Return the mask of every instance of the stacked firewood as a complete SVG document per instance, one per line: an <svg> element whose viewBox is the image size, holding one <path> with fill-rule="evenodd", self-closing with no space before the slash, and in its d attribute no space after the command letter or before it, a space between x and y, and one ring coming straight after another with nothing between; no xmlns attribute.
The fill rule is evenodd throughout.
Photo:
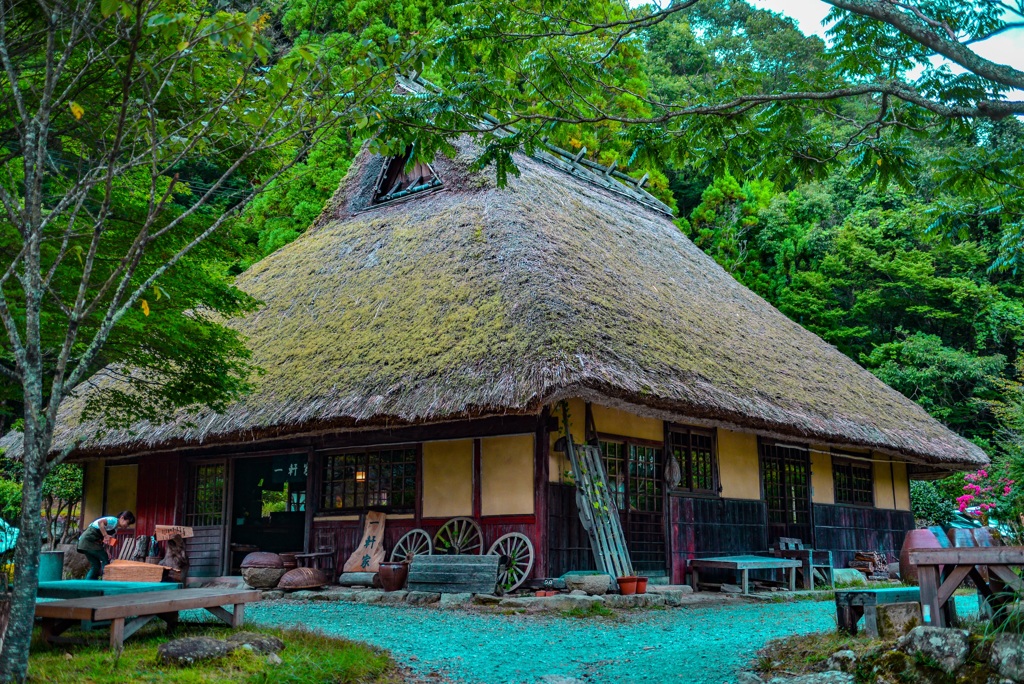
<svg viewBox="0 0 1024 684"><path fill-rule="evenodd" d="M888 561L885 555L877 552L856 552L853 560L848 563L849 567L854 568L862 572L870 579L888 579Z"/></svg>

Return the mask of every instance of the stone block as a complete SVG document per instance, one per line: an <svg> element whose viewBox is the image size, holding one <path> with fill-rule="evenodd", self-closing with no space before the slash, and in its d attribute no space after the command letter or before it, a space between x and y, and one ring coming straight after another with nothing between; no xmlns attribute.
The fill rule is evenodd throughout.
<svg viewBox="0 0 1024 684"><path fill-rule="evenodd" d="M916 627L921 625L923 621L920 603L916 602L886 604L877 606L877 625L880 637L884 639L894 639L902 637Z"/></svg>
<svg viewBox="0 0 1024 684"><path fill-rule="evenodd" d="M490 594L476 594L473 598L473 603L477 605L498 605L504 598Z"/></svg>
<svg viewBox="0 0 1024 684"><path fill-rule="evenodd" d="M261 567L257 568L244 568L241 570L242 576L247 585L255 589L272 589L276 587L280 579L287 572L282 568L270 568Z"/></svg>
<svg viewBox="0 0 1024 684"><path fill-rule="evenodd" d="M935 661L941 669L948 674L952 674L965 664L969 651L968 632L965 630L919 626L913 629L899 641L899 648L909 654L919 653Z"/></svg>
<svg viewBox="0 0 1024 684"><path fill-rule="evenodd" d="M990 664L1002 677L1019 682L1024 681L1024 635L1003 633L993 640L990 653Z"/></svg>
<svg viewBox="0 0 1024 684"><path fill-rule="evenodd" d="M567 589L571 590L579 590L583 591L587 594L601 596L607 594L612 581L608 575L602 574L586 574L584 575L567 575L563 577Z"/></svg>
<svg viewBox="0 0 1024 684"><path fill-rule="evenodd" d="M732 593L737 594L742 593L742 588L736 585L725 583L726 584L721 584L719 590L723 593Z"/></svg>
<svg viewBox="0 0 1024 684"><path fill-rule="evenodd" d="M280 590L266 590L261 593L262 600L276 600L280 599L284 597L284 592Z"/></svg>
<svg viewBox="0 0 1024 684"><path fill-rule="evenodd" d="M442 609L451 609L462 608L471 604L473 599L473 594L469 593L442 593L440 596L440 603L439 607Z"/></svg>
<svg viewBox="0 0 1024 684"><path fill-rule="evenodd" d="M410 591L406 596L406 602L415 605L421 605L438 603L442 594L438 593L432 592L424 592Z"/></svg>
<svg viewBox="0 0 1024 684"><path fill-rule="evenodd" d="M229 654L233 649L231 645L224 641L208 637L189 637L170 641L159 645L157 657L160 662L182 666L189 666L196 663L220 658Z"/></svg>
<svg viewBox="0 0 1024 684"><path fill-rule="evenodd" d="M854 651L846 649L838 651L830 656L826 664L826 670L853 673L855 669L857 659Z"/></svg>
<svg viewBox="0 0 1024 684"><path fill-rule="evenodd" d="M575 608L589 609L594 604L606 602L609 597L589 596L583 596L568 594L561 594L549 597L518 597L502 599L498 607L507 608L520 608L529 610L533 612L571 610Z"/></svg>
<svg viewBox="0 0 1024 684"><path fill-rule="evenodd" d="M632 609L647 608L657 606L664 606L668 604L667 596L659 594L644 593L646 594L620 595L614 594L604 597L605 603L608 607L622 609Z"/></svg>
<svg viewBox="0 0 1024 684"><path fill-rule="evenodd" d="M783 678L779 677L769 680L768 684L854 684L854 675L847 673L836 671L827 671L818 673Z"/></svg>
<svg viewBox="0 0 1024 684"><path fill-rule="evenodd" d="M378 603L388 605L395 605L406 602L408 592L404 590L399 590L395 591L382 593Z"/></svg>
<svg viewBox="0 0 1024 684"><path fill-rule="evenodd" d="M836 586L838 587L867 586L867 580L863 573L858 570L851 568L838 568L833 570L833 579Z"/></svg>
<svg viewBox="0 0 1024 684"><path fill-rule="evenodd" d="M227 637L227 642L233 647L249 646L253 650L262 654L278 653L285 648L284 642L280 639L271 635L262 634L244 631L233 633Z"/></svg>
<svg viewBox="0 0 1024 684"><path fill-rule="evenodd" d="M358 603L367 604L371 604L380 603L384 595L384 592L378 591L364 591L362 592L358 592L354 595L353 600Z"/></svg>

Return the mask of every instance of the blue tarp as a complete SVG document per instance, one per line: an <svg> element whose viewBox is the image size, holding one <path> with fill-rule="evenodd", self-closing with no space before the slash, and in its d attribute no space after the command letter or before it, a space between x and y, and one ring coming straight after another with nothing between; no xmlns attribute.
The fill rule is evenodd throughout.
<svg viewBox="0 0 1024 684"><path fill-rule="evenodd" d="M19 533L19 529L12 527L0 519L0 555L7 553L13 550L18 538Z"/></svg>

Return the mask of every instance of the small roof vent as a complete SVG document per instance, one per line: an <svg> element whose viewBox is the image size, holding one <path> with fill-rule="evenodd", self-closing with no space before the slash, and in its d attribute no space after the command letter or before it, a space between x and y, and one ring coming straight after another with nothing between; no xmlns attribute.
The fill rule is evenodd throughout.
<svg viewBox="0 0 1024 684"><path fill-rule="evenodd" d="M388 158L382 168L374 189L373 204L381 204L407 197L412 194L429 190L439 187L443 184L429 163L421 161L416 161L411 168L407 167L414 148L410 145L402 155Z"/></svg>

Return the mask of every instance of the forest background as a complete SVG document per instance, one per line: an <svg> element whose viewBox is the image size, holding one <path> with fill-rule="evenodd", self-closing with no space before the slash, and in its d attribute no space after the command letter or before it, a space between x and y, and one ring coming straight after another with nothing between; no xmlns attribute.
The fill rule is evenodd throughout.
<svg viewBox="0 0 1024 684"><path fill-rule="evenodd" d="M547 120L541 128L549 141L637 177L648 175L647 189L676 209L679 229L744 284L923 407L936 418L987 451L995 466L967 482L962 474L934 483L913 483L914 512L926 522L946 522L958 508L981 505L998 518L1017 518L1024 510L1024 500L1014 482L1024 482L1024 283L1018 265L1023 127L1018 117L964 119L866 131L857 122L871 119L877 97L845 98L826 113L806 107L798 120L780 111L744 129L725 120L702 120L682 135L626 120L650 118L654 102L698 100L726 84L738 91L786 92L807 74L832 71L849 36L838 31L829 42L801 33L792 19L736 0L707 0L629 35L635 45L604 65L621 88L600 105L614 114L601 121ZM377 134L391 134L418 111L399 116L367 117L323 135L231 222L186 279L200 272L207 287L228 292L234 275L301 235L323 209L361 145ZM380 9L356 3L319 4L308 0L285 0L260 20L283 40L344 54L357 38L347 28ZM61 508L81 490L75 466L61 465L48 479L50 508L58 507L47 524L53 544L73 533L74 508ZM412 36L428 19L421 4L411 2L364 21L363 40L373 42L396 27ZM8 462L0 476L0 516L14 524L19 513L18 464ZM217 160L196 156L178 169L195 190L204 190L203 179L218 178ZM247 185L244 175L216 189L220 203L229 204ZM18 402L9 400L6 423L18 428ZM509 171L500 158L485 157L501 176ZM423 75L443 80L444 69L434 64ZM228 307L242 311L252 302L232 301ZM446 151L441 143L423 154Z"/></svg>

